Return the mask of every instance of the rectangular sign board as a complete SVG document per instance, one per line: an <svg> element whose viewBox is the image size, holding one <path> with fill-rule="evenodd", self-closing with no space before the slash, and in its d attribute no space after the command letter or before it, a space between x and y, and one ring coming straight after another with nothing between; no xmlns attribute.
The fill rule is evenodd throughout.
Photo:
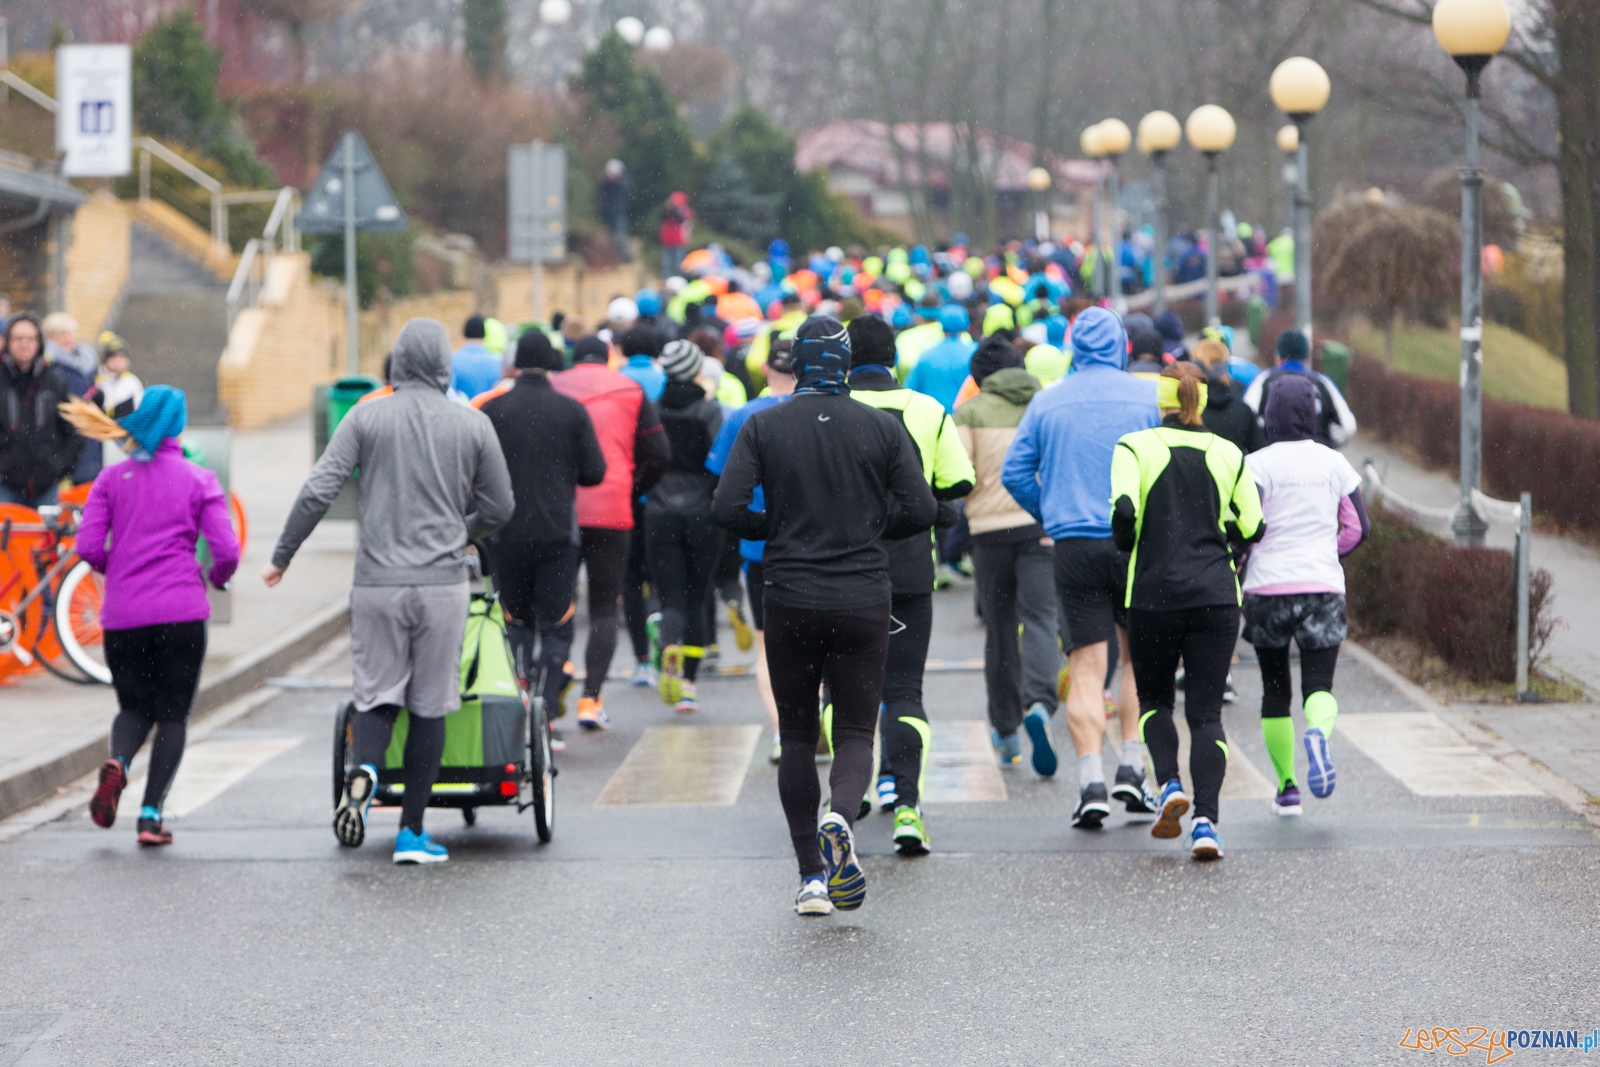
<svg viewBox="0 0 1600 1067"><path fill-rule="evenodd" d="M559 261L565 257L566 230L566 159L564 146L535 142L531 144L510 146L508 171L509 239L509 257L513 262L532 263L537 253L540 262Z"/></svg>
<svg viewBox="0 0 1600 1067"><path fill-rule="evenodd" d="M56 88L58 103L56 118L57 149L65 154L62 173L68 177L118 177L131 172L131 55L129 45L108 45L63 45L57 49Z"/></svg>

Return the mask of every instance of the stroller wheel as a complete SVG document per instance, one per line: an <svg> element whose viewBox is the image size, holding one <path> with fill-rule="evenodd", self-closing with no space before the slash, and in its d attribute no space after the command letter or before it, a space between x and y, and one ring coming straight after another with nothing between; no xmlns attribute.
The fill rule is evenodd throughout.
<svg viewBox="0 0 1600 1067"><path fill-rule="evenodd" d="M462 816L465 824L470 827L476 825L477 817L476 808L467 807L461 809Z"/></svg>

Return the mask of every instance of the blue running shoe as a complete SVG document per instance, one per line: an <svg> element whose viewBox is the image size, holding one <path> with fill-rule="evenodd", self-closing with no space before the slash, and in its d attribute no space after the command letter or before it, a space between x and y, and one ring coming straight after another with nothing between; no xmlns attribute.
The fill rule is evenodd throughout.
<svg viewBox="0 0 1600 1067"><path fill-rule="evenodd" d="M795 914L805 917L823 916L833 913L834 907L830 900L826 886L821 878L814 877L803 880L795 902Z"/></svg>
<svg viewBox="0 0 1600 1067"><path fill-rule="evenodd" d="M1015 766L1021 764L1021 744L1019 734L1001 735L995 730L991 730L991 743L1002 766Z"/></svg>
<svg viewBox="0 0 1600 1067"><path fill-rule="evenodd" d="M1222 843L1209 819L1196 818L1193 823L1190 835L1191 857L1198 861L1212 861L1223 857Z"/></svg>
<svg viewBox="0 0 1600 1067"><path fill-rule="evenodd" d="M1306 729L1303 740L1309 764L1307 783L1312 795L1318 798L1326 798L1334 792L1336 781L1336 772L1331 760L1328 740L1321 729L1314 727Z"/></svg>
<svg viewBox="0 0 1600 1067"><path fill-rule="evenodd" d="M1181 783L1178 779L1172 779L1164 785L1157 806L1158 818L1152 826L1151 835L1159 839L1173 839L1181 836L1181 817L1188 812L1190 805L1189 798L1184 794Z"/></svg>
<svg viewBox="0 0 1600 1067"><path fill-rule="evenodd" d="M829 898L837 910L848 911L860 908L866 894L866 878L854 855L853 833L844 819L836 813L831 812L819 823L818 842L826 868Z"/></svg>
<svg viewBox="0 0 1600 1067"><path fill-rule="evenodd" d="M892 811L898 805L898 794L895 780L892 775L884 775L879 778L877 784L877 801L880 808L885 811Z"/></svg>
<svg viewBox="0 0 1600 1067"><path fill-rule="evenodd" d="M1053 777L1058 768L1058 759L1053 741L1050 713L1043 703L1034 703L1024 717L1024 725L1032 743L1032 766L1041 777Z"/></svg>
<svg viewBox="0 0 1600 1067"><path fill-rule="evenodd" d="M418 833L402 827L397 835L393 860L394 864L428 864L445 862L448 858L447 850L433 841L425 830Z"/></svg>

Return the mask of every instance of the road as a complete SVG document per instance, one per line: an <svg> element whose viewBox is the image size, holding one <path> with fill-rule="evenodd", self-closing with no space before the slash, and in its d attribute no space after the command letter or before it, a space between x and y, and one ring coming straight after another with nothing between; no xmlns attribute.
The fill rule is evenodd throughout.
<svg viewBox="0 0 1600 1067"><path fill-rule="evenodd" d="M379 813L365 849L340 850L328 827L332 691L285 691L194 744L173 794L175 845L140 852L128 818L109 833L93 827L81 806L0 846L0 1064L650 1064L1415 1063L1430 1054L1399 1047L1409 1027L1590 1030L1600 1023L1600 837L1576 815L1474 749L1347 656L1340 666L1339 791L1298 820L1276 820L1262 795L1270 769L1257 727L1259 681L1243 645L1238 702L1225 715L1235 757L1221 811L1227 859L1203 867L1118 814L1098 834L1071 830L1072 759L1055 782L993 766L983 748L981 673L933 674L927 687L939 765L926 816L936 853L918 861L894 857L884 814L861 824L870 896L860 912L804 922L791 913L794 873L753 680L708 679L697 721L685 725L649 693L612 684L607 704L617 728L596 737L565 730L555 842L538 847L530 816L486 809L471 829L452 811L431 811L428 822L453 857L439 868L393 868L388 856L395 814ZM967 588L938 594L934 657L965 657L982 647ZM1516 1063L1587 1063L1579 1053L1517 1050ZM335 646L317 669L326 680L348 679L348 661ZM732 803L639 804L672 796Z"/></svg>

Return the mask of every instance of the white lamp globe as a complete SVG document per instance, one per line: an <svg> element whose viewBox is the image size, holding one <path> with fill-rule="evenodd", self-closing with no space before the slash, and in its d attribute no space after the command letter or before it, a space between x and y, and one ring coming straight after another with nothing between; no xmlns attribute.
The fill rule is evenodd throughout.
<svg viewBox="0 0 1600 1067"><path fill-rule="evenodd" d="M626 16L618 20L614 25L615 30L629 45L638 46L645 36L645 27L642 21L632 16Z"/></svg>
<svg viewBox="0 0 1600 1067"><path fill-rule="evenodd" d="M657 26L649 29L642 38L643 46L648 51L664 51L670 49L674 42L674 36L669 28L662 26Z"/></svg>
<svg viewBox="0 0 1600 1067"><path fill-rule="evenodd" d="M541 0L538 9L539 20L543 23L549 25L563 25L570 19L572 12L571 0Z"/></svg>

